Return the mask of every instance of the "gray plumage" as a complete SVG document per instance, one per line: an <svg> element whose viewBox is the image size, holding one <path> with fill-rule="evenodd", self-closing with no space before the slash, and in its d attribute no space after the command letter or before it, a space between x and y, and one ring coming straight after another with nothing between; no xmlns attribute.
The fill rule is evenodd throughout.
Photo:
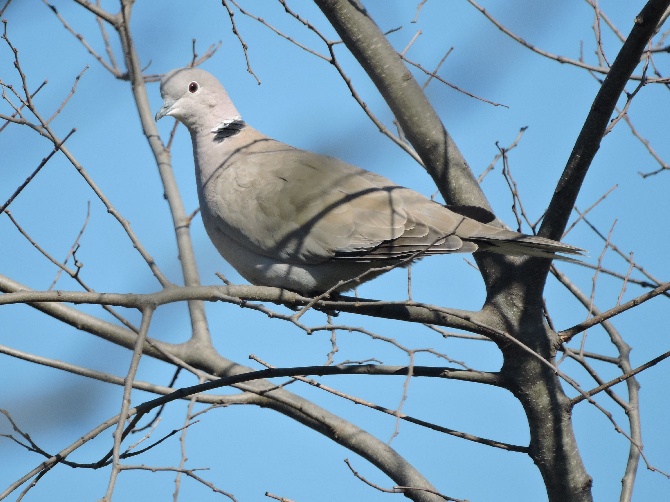
<svg viewBox="0 0 670 502"><path fill-rule="evenodd" d="M482 223L457 213L385 178L337 159L294 148L270 138L244 123L225 90L213 75L199 69L176 69L165 75L160 88L165 103L155 117L173 116L188 128L193 144L199 200L205 229L219 252L241 275L253 284L279 287L307 294L321 293L330 290L345 291L384 272L393 266L406 264L425 255L483 250L514 255L528 255L554 258L556 253L581 254L581 249L551 240L522 234Z"/></svg>

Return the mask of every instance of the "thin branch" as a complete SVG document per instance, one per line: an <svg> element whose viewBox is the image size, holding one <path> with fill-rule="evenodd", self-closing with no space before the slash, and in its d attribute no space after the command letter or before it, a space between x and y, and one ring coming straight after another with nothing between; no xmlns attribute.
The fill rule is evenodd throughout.
<svg viewBox="0 0 670 502"><path fill-rule="evenodd" d="M64 362L59 360L52 359L28 353L6 346L0 345L0 353L36 364L52 368L99 381L119 386L125 385L125 379L121 377ZM243 393L235 395L198 394L184 398L184 400L196 399L198 402L211 404L222 405L243 404L246 400L247 394ZM162 395L167 395L175 391L174 387L170 387L162 386L147 382L136 380L132 382L133 388L155 394Z"/></svg>
<svg viewBox="0 0 670 502"><path fill-rule="evenodd" d="M95 18L99 28L100 32L110 64L115 69L117 73L122 73L118 64L112 48L106 28L101 17L97 16ZM101 10L101 0L96 0L96 6Z"/></svg>
<svg viewBox="0 0 670 502"><path fill-rule="evenodd" d="M598 17L603 20L610 29L616 36L621 43L625 42L625 37L606 14L606 13L600 10L599 11L597 1L591 0L585 0L594 10L598 9Z"/></svg>
<svg viewBox="0 0 670 502"><path fill-rule="evenodd" d="M34 178L39 172L60 149L63 145L74 133L77 129L72 129L63 139L54 144L52 151L44 158L36 168L14 192L4 204L0 208L0 214L2 214L13 201Z"/></svg>
<svg viewBox="0 0 670 502"><path fill-rule="evenodd" d="M412 23L416 23L418 20L419 15L421 10L425 4L428 0L421 0L419 4L418 3L417 8L414 19L413 18Z"/></svg>
<svg viewBox="0 0 670 502"><path fill-rule="evenodd" d="M80 80L84 73L89 69L87 65L75 78L75 80L68 95L61 103L54 113L46 121L47 124L51 123L61 112L69 101L72 98L76 91L77 86Z"/></svg>
<svg viewBox="0 0 670 502"><path fill-rule="evenodd" d="M410 41L406 46L400 53L401 57L405 58L404 57L407 52L416 41L422 33L422 31L421 30L417 30L417 31Z"/></svg>
<svg viewBox="0 0 670 502"><path fill-rule="evenodd" d="M566 342L573 338L576 334L580 333L592 326L597 325L627 310L628 310L670 290L670 282L666 282L661 284L654 289L627 302L619 305L613 308L558 333L562 342Z"/></svg>
<svg viewBox="0 0 670 502"><path fill-rule="evenodd" d="M179 439L181 454L179 468L183 470L187 461L186 438L188 430L188 425L192 422L194 406L197 401L194 396L190 400L186 411L185 422ZM182 473L183 472L179 471L174 481L175 485L175 489L173 493L173 500L175 501L179 500L179 494L181 485ZM172 380L176 380L176 373ZM165 409L162 406L160 410ZM202 378L200 383L202 383Z"/></svg>
<svg viewBox="0 0 670 502"><path fill-rule="evenodd" d="M498 153L494 157L488 167L481 173L477 179L478 183L481 184L489 172L493 170L496 164L503 156L506 153L517 147L523 135L528 127L524 126L525 127L521 127L517 136L513 142L508 146L504 148L500 148L497 141L496 144L498 148Z"/></svg>
<svg viewBox="0 0 670 502"><path fill-rule="evenodd" d="M220 41L216 44L211 44L207 49L204 54L200 56L196 53L195 49L196 43L196 39L193 39L192 42L193 55L189 66L196 67L213 57L216 52L221 48L222 42ZM146 78L145 76L145 81L149 81Z"/></svg>
<svg viewBox="0 0 670 502"><path fill-rule="evenodd" d="M661 284L661 281L655 277L645 269L638 264L634 264L634 268L641 273L651 281L650 283L640 282L640 284L646 287L655 287ZM630 255L622 250L613 243L610 242L608 247L625 260L628 263L630 263ZM607 242L607 237L592 223L587 218L583 218L583 220L603 241ZM575 207L576 212L581 215L580 211ZM614 275L612 272L610 275Z"/></svg>
<svg viewBox="0 0 670 502"><path fill-rule="evenodd" d="M9 7L9 5L11 2L11 0L6 0L5 4L1 7L0 8L0 17L4 14L5 10Z"/></svg>
<svg viewBox="0 0 670 502"><path fill-rule="evenodd" d="M98 5L93 4L87 0L75 0L75 2L89 11L97 17L102 19L114 27L118 29L118 25L121 21L120 16L111 14L103 9Z"/></svg>
<svg viewBox="0 0 670 502"><path fill-rule="evenodd" d="M644 138L634 126L628 114L626 114L623 118L629 127L632 133L643 145L649 153L660 166L657 170L645 173L638 171L638 173L642 178L646 178L652 176L661 172L670 170L670 164L664 161L651 145L651 143L645 137Z"/></svg>
<svg viewBox="0 0 670 502"><path fill-rule="evenodd" d="M604 412L608 418L614 425L616 431L626 436L630 440L629 453L622 482L621 501L630 501L640 458L642 454L642 438L639 399L639 385L634 377L626 379L626 384L628 391L628 402L623 408L626 414L630 428L630 435L626 435L618 426L611 415ZM616 348L619 354L616 363L624 374L633 370L630 361L630 346L626 343L621 335L615 328L610 321L606 320L602 323L602 327L609 336L612 343ZM580 290L562 273L552 265L552 273L573 295L582 305L597 315L601 312L593 306L587 296ZM587 397L588 403L593 403L592 397ZM613 395L607 389L608 395Z"/></svg>
<svg viewBox="0 0 670 502"><path fill-rule="evenodd" d="M251 74L256 80L259 85L262 83L251 67L248 51L248 46L242 37L238 29L234 19L234 12L229 6L226 0L222 0L222 4L225 8L228 14L230 21L233 33L238 39L243 50L247 68L247 72Z"/></svg>
<svg viewBox="0 0 670 502"><path fill-rule="evenodd" d="M21 79L25 97L26 106L37 119L41 128L33 127L41 134L46 137L53 143L54 147L63 153L67 159L83 178L105 206L108 212L114 216L124 229L133 245L144 259L156 278L165 288L172 284L160 270L153 259L146 250L132 230L128 221L124 219L121 215L97 186L84 168L64 145L64 140L59 139L45 119L41 116L32 100L29 90L25 74L22 69L18 56L18 51L13 47L6 34L6 23L5 25L5 32L2 37L14 53L14 65Z"/></svg>
<svg viewBox="0 0 670 502"><path fill-rule="evenodd" d="M225 491L217 487L212 483L195 474L196 471L201 470L208 470L208 468L194 469L188 469L181 467L162 467L138 465L123 465L120 470L144 470L154 472L175 472L179 474L183 474L203 485L213 492L225 496L234 502L238 501L233 494Z"/></svg>
<svg viewBox="0 0 670 502"><path fill-rule="evenodd" d="M296 502L291 499L273 494L270 492L265 492L265 496L279 501L280 502Z"/></svg>
<svg viewBox="0 0 670 502"><path fill-rule="evenodd" d="M604 135L609 134L620 120L622 120L627 114L633 99L647 83L646 75L650 60L648 52L643 67L643 77L632 92L626 92L626 102L622 110L615 106L615 110L617 114L615 118L610 120L610 122L606 128Z"/></svg>
<svg viewBox="0 0 670 502"><path fill-rule="evenodd" d="M506 27L491 15L488 11L473 0L467 0L471 5L479 11L503 33L528 49L542 56L556 61L563 64L567 64L593 72L607 75L612 69L607 67L590 65L582 61L551 53L540 48L530 43ZM634 80L643 80L643 76L630 75L627 79ZM656 80L648 80L647 83L664 82L667 79L658 79ZM652 17L656 20L660 19L660 15L655 15Z"/></svg>
<svg viewBox="0 0 670 502"><path fill-rule="evenodd" d="M571 405L574 406L587 398L592 396L628 379L670 357L670 350L658 356L630 371L598 386L590 391L586 391L585 395L581 395L577 396L571 400Z"/></svg>
<svg viewBox="0 0 670 502"><path fill-rule="evenodd" d="M113 435L114 439L114 443L112 452L113 458L111 473L104 500L111 501L112 495L120 469L120 449L124 434L126 420L130 417L129 411L133 386L133 382L139 366L139 362L143 354L142 348L146 339L151 321L155 308L147 307L142 311L142 320L136 343L134 348L130 366L125 382L121 409L117 426Z"/></svg>
<svg viewBox="0 0 670 502"><path fill-rule="evenodd" d="M62 263L58 263L59 269L54 279L48 289L53 290L61 275L61 272L65 271L75 280L80 281L80 272L83 265L76 259L76 253L80 245L80 241L84 234L89 222L90 214L90 201L88 201L85 219L80 230ZM72 271L66 268L66 265L71 256L76 270L77 271ZM49 260L51 257L43 253ZM84 289L91 290L84 285L83 285ZM129 328L132 325L126 324Z"/></svg>
<svg viewBox="0 0 670 502"><path fill-rule="evenodd" d="M397 419L439 432L466 440L509 451L528 453L528 447L506 443L477 436L445 427L410 416L400 412L400 407L394 410L373 403L344 393L317 381L303 376L294 376L295 379L357 404L373 409L394 417ZM463 370L445 370L441 377L484 383L492 385L500 385L502 382L497 382L499 375L486 372L463 372ZM403 368L406 376L403 395L406 398L408 379L412 377L429 376L425 373L427 367L409 366ZM371 365L358 366L366 368L370 366L376 369L385 368L385 366ZM257 358L251 357L268 367L273 367L261 361ZM393 372L384 374L398 374ZM347 369L351 366L343 366ZM394 437L397 433L397 426Z"/></svg>
<svg viewBox="0 0 670 502"><path fill-rule="evenodd" d="M429 81L434 79L459 92L467 96L491 105L497 107L501 106L509 109L509 106L489 100L474 94L444 79L436 74L437 70L431 71L423 67L421 64L411 60L404 55L404 53L400 53L401 58L407 63L423 72L425 74L429 76Z"/></svg>
<svg viewBox="0 0 670 502"><path fill-rule="evenodd" d="M110 73L118 78L122 76L123 74L113 60L111 65L100 55L99 55L80 33L76 32L60 14L54 5L50 4L47 0L41 0L45 5L51 9L66 30L72 34L83 46L88 52L92 56ZM98 12L103 10L98 6L93 6ZM102 16L96 16L98 19L102 19Z"/></svg>
<svg viewBox="0 0 670 502"><path fill-rule="evenodd" d="M351 465L348 459L344 460L354 476L369 486L379 491L386 493L401 493L405 494L410 493L413 491L421 491L430 493L450 502L467 502L467 501L450 497L433 490L428 490L424 488L417 488L401 486L395 486L391 488L385 488L368 480L356 471Z"/></svg>
<svg viewBox="0 0 670 502"><path fill-rule="evenodd" d="M628 277L627 282L645 288L654 288L658 286L660 282L652 282L645 280ZM620 273L606 268L600 267L599 269L601 274L610 276L622 280L622 281L626 280L626 275ZM630 255L627 259L629 266L636 270L640 268L635 262L631 261ZM598 267L595 264L582 263L580 266L594 270ZM670 293L666 292L662 295L670 299ZM614 245L610 242L610 248Z"/></svg>
<svg viewBox="0 0 670 502"><path fill-rule="evenodd" d="M53 283L50 285L49 290L52 290L61 271L64 271L88 292L96 292L86 284L79 274L80 267L76 265L76 271L70 269L65 266L67 259L62 264L54 258L28 234L16 220L10 211L6 210L5 212L18 231L28 240L28 242L53 264L58 268L57 276ZM101 304L101 307L130 329L137 332L138 328L122 315L108 305ZM83 231L83 227L68 255L73 254L75 247ZM88 212L86 219L88 221Z"/></svg>
<svg viewBox="0 0 670 502"><path fill-rule="evenodd" d="M14 119L19 116L21 111L27 104L22 100L22 104L9 118ZM45 79L38 87L30 96L31 99L34 98L37 93L46 86L47 82ZM9 124L14 122L11 120L6 120L5 123L0 126L0 132L2 132ZM8 101L4 94L4 89L5 85L0 80L0 84L3 85L3 97ZM6 23L5 26L6 29Z"/></svg>
<svg viewBox="0 0 670 502"><path fill-rule="evenodd" d="M268 22L268 21L257 16L245 9L234 0L230 0L240 11L244 15L258 22L289 42L301 49L327 62L331 62L330 58L309 47L306 45L299 42L294 38L286 34ZM310 30L314 32L319 38L327 44L327 40L321 34L313 25L295 13L284 3L281 3L289 15L298 21Z"/></svg>
<svg viewBox="0 0 670 502"><path fill-rule="evenodd" d="M578 217L564 232L562 238L564 238L580 221L584 219L586 215L603 201L611 193L618 188L618 185L614 185L590 206L584 211L579 211L575 205L574 210L578 213Z"/></svg>

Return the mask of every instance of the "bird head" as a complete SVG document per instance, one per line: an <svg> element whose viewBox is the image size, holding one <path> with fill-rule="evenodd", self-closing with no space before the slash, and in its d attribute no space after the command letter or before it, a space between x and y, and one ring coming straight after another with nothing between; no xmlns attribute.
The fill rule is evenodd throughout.
<svg viewBox="0 0 670 502"><path fill-rule="evenodd" d="M203 70L195 68L183 68L170 71L161 79L160 90L164 103L155 116L156 121L165 116L171 116L183 123L192 132L199 132L205 130L216 131L222 123L229 123L240 119L241 117L229 97L225 89L213 75Z"/></svg>

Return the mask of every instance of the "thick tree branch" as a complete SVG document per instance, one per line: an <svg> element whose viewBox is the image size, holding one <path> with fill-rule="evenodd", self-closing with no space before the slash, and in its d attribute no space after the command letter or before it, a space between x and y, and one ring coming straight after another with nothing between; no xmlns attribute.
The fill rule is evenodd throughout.
<svg viewBox="0 0 670 502"><path fill-rule="evenodd" d="M418 486L433 490L435 489L424 477L393 449L356 426L318 406L271 383L262 380L236 385L242 390L256 394L248 403L275 410L321 433L371 462L394 479L397 483L412 486ZM204 350L195 342L178 345L170 345L154 340L148 340L152 345L144 343L144 354L164 360L169 360L163 352L172 354L203 371L211 374L231 376L252 371L251 369L221 357L212 350ZM133 349L136 338L136 333L80 312L73 308L57 303L34 302L29 304L53 317L124 347ZM27 289L22 285L5 277L0 277L0 290L18 291ZM431 502L438 500L428 492L412 494L412 500ZM52 466L57 459L51 459L42 465ZM169 293L171 289L161 293Z"/></svg>
<svg viewBox="0 0 670 502"><path fill-rule="evenodd" d="M593 103L557 186L538 235L559 240L565 228L571 212L581 188L582 183L597 152L611 116L618 100L634 70L638 65L646 47L658 28L658 23L670 4L670 0L650 0L635 19L633 28L611 67ZM548 268L549 262L544 265Z"/></svg>
<svg viewBox="0 0 670 502"><path fill-rule="evenodd" d="M368 74L388 104L407 138L423 161L448 204L479 207L492 214L491 208L468 165L419 85L406 67L401 58L358 0L314 0L341 37L344 43Z"/></svg>

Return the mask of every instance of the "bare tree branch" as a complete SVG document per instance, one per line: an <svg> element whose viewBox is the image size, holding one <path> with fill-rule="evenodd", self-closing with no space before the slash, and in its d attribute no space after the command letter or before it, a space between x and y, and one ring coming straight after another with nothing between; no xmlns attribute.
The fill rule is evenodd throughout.
<svg viewBox="0 0 670 502"><path fill-rule="evenodd" d="M636 17L634 26L611 67L595 99L557 186L539 232L542 236L558 239L564 230L585 176L598 149L617 102L632 73L639 63L640 58L651 38L656 32L658 23L670 4L669 0L650 0Z"/></svg>
<svg viewBox="0 0 670 502"><path fill-rule="evenodd" d="M330 21L346 45L368 74L386 101L409 141L413 145L448 204L479 207L492 214L492 210L464 158L411 73L404 65L400 56L357 0L315 0L315 2Z"/></svg>
<svg viewBox="0 0 670 502"><path fill-rule="evenodd" d="M565 330L561 331L559 335L562 341L566 342L573 338L576 334L580 333L589 327L597 325L621 313L664 293L670 289L670 282L666 282L661 284L654 289L629 301L607 311L601 313L585 321Z"/></svg>

